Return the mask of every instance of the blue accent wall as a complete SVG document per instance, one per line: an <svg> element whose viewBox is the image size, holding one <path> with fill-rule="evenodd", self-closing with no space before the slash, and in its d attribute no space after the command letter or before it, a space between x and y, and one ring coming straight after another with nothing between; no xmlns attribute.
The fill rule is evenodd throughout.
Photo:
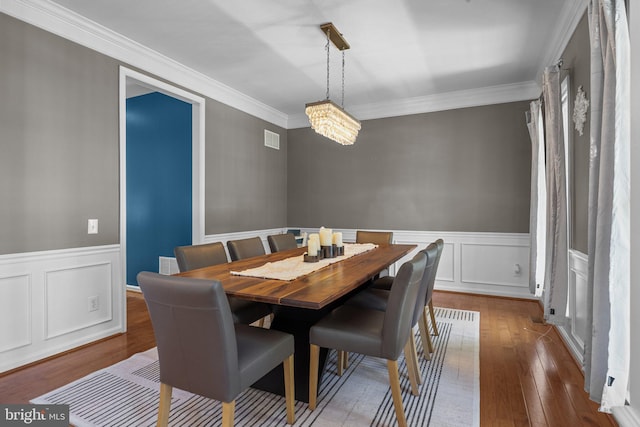
<svg viewBox="0 0 640 427"><path fill-rule="evenodd" d="M127 284L137 285L136 275L141 271L158 271L159 256L173 256L173 250L175 246L192 244L192 105L157 92L128 99L126 119L127 131L126 195L127 209Z"/></svg>

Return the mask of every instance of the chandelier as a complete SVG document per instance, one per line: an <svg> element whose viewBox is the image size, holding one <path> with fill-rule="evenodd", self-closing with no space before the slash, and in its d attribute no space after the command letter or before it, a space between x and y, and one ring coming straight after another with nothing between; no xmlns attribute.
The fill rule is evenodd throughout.
<svg viewBox="0 0 640 427"><path fill-rule="evenodd" d="M349 45L332 23L328 23L320 26L321 30L327 35L327 42L326 46L327 56L327 91L325 100L306 104L305 112L309 119L312 128L318 133L330 139L343 145L352 145L355 141L361 126L360 122L355 118L344 110L344 78L345 50L350 49ZM329 63L330 41L342 52L342 106L339 106L329 99Z"/></svg>

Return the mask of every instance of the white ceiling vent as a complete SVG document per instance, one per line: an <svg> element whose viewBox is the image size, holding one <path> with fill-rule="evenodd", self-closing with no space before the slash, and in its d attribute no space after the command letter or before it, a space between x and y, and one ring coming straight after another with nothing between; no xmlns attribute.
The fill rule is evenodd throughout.
<svg viewBox="0 0 640 427"><path fill-rule="evenodd" d="M279 150L279 134L270 131L265 129L264 132L264 145L271 148L278 150Z"/></svg>

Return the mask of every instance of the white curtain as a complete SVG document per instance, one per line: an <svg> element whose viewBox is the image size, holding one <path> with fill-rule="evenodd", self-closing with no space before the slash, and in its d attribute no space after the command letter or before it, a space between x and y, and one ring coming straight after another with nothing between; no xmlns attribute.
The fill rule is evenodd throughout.
<svg viewBox="0 0 640 427"><path fill-rule="evenodd" d="M545 276L543 297L544 307L544 315L547 322L555 324L565 324L566 318L568 280L568 245L567 222L566 167L565 150L560 85L560 65L555 65L546 68L543 77L543 86L545 129L547 194L547 208L546 223L547 227L546 242Z"/></svg>
<svg viewBox="0 0 640 427"><path fill-rule="evenodd" d="M629 209L630 89L629 35L624 0L591 0L589 6L589 24L591 39L591 149L589 187L589 242L588 303L591 307L587 321L592 331L585 343L585 387L593 400L601 402L601 410L607 412L614 406L624 406L627 395L629 368L630 324L629 309L630 289L629 238L630 234Z"/></svg>
<svg viewBox="0 0 640 427"><path fill-rule="evenodd" d="M544 130L542 124L541 103L538 99L530 103L530 110L527 114L527 124L530 136L532 152L531 171L531 187L530 220L529 232L530 236L529 283L530 293L540 296L542 292L544 280L545 249L546 235L546 192Z"/></svg>

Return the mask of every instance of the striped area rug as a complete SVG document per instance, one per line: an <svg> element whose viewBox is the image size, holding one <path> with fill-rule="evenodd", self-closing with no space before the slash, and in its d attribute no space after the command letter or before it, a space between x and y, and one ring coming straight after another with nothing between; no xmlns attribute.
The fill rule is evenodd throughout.
<svg viewBox="0 0 640 427"><path fill-rule="evenodd" d="M422 357L420 334L416 332L423 383L418 397L411 394L405 363L401 356L399 362L405 412L409 426L465 427L479 425L479 312L435 308L440 335L432 337L435 349L430 362ZM71 421L76 427L117 426L143 427L155 425L159 395L159 372L156 349L151 349L32 400L33 404L69 404ZM306 403L296 402L296 426L397 426L388 379L386 364L384 360L352 354L349 367L342 377L337 376L336 353L331 350L320 388L317 409L309 412ZM283 397L250 388L236 399L235 426L286 426L285 402ZM221 424L221 406L218 402L174 388L169 424L173 426L216 426Z"/></svg>

